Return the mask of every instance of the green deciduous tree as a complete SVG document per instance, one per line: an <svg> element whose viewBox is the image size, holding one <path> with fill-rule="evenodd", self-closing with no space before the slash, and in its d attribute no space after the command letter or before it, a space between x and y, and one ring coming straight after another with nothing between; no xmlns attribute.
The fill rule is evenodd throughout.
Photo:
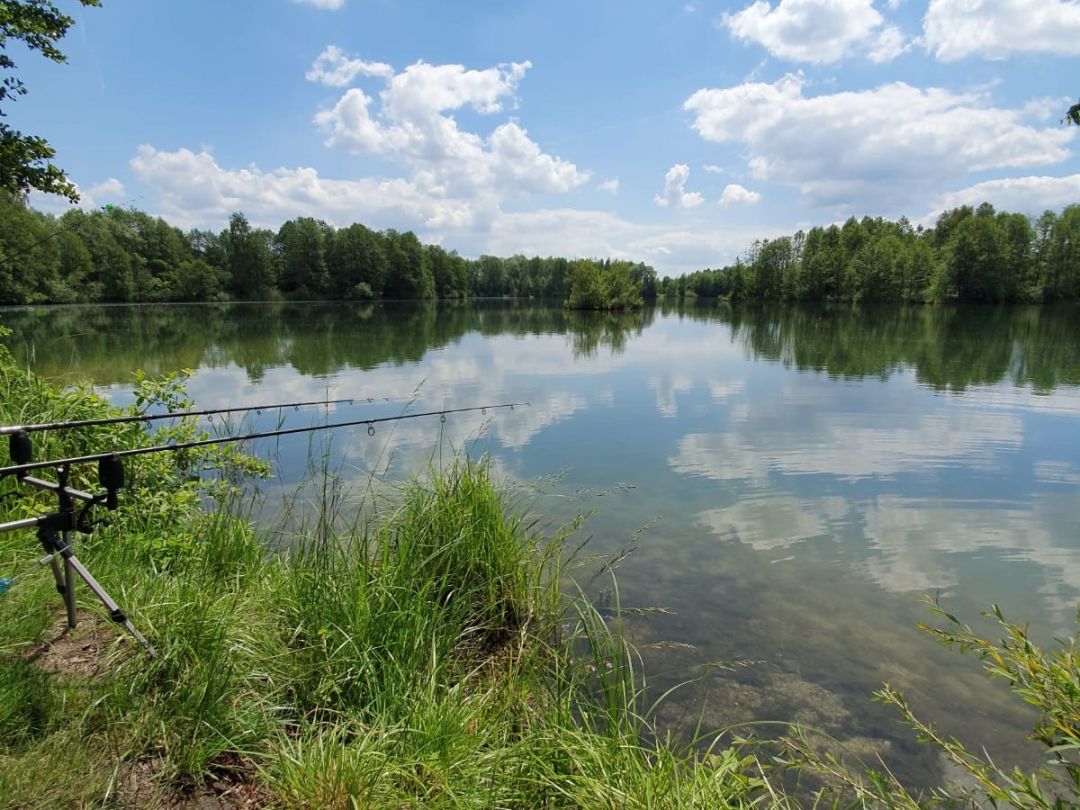
<svg viewBox="0 0 1080 810"><path fill-rule="evenodd" d="M296 298L319 298L329 293L331 285L326 259L327 226L309 217L304 217L287 222L281 226L275 239L275 246L279 259L278 285L281 292L288 296Z"/></svg>
<svg viewBox="0 0 1080 810"><path fill-rule="evenodd" d="M388 265L381 235L358 223L335 232L327 249L327 259L333 286L339 298L347 300L365 300L382 297L388 271Z"/></svg>
<svg viewBox="0 0 1080 810"><path fill-rule="evenodd" d="M9 41L20 41L28 48L55 62L63 62L67 59L57 47L57 42L64 37L74 20L61 12L48 0L0 0L0 69L5 72L0 84L0 105L27 93L27 88L12 72L17 66L7 51ZM0 189L22 195L33 189L64 196L73 201L78 201L78 192L62 170L51 162L56 153L43 137L24 134L0 120ZM98 6L101 0L78 0L83 6ZM0 106L0 117L7 117L4 108Z"/></svg>
<svg viewBox="0 0 1080 810"><path fill-rule="evenodd" d="M434 280L423 247L413 232L409 231L402 234L391 229L386 231L385 237L388 245L389 271L385 294L387 298L406 299L424 299L434 297L435 290Z"/></svg>
<svg viewBox="0 0 1080 810"><path fill-rule="evenodd" d="M1047 253L1043 294L1045 300L1074 299L1080 296L1080 205L1074 205L1065 209L1054 226Z"/></svg>
<svg viewBox="0 0 1080 810"><path fill-rule="evenodd" d="M252 299L264 299L271 296L276 282L269 244L273 235L252 229L243 213L234 213L230 218L229 226L222 236L233 291L239 298Z"/></svg>

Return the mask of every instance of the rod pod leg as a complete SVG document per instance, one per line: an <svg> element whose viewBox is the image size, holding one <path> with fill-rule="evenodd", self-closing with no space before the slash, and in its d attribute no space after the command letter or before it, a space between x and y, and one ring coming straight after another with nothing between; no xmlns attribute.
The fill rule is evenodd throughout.
<svg viewBox="0 0 1080 810"><path fill-rule="evenodd" d="M70 588L70 571L61 562L61 558L58 552L59 547L55 530L41 528L38 532L38 537L44 549L49 555L49 561L57 591L65 601L65 607L69 606L68 595ZM68 627L75 627L72 610L68 607Z"/></svg>
<svg viewBox="0 0 1080 810"><path fill-rule="evenodd" d="M123 626L147 651L153 657L157 655L155 649L127 617L123 611L74 554L69 543L69 534L64 532L62 541L60 535L56 530L42 527L39 531L39 538L45 548L52 556L50 561L57 584L57 589L64 597L67 608L69 627L75 628L77 620L74 598L74 584L76 575L83 580L108 611L109 618L114 622ZM63 570L58 559L63 558Z"/></svg>
<svg viewBox="0 0 1080 810"><path fill-rule="evenodd" d="M65 555L65 561L75 573L79 575L108 611L110 620L123 626L146 650L151 657L156 657L156 650L133 624L123 611L74 554Z"/></svg>
<svg viewBox="0 0 1080 810"><path fill-rule="evenodd" d="M70 561L72 555L64 552L64 597L67 615L67 623L69 628L74 629L78 621L75 598L75 583L74 570ZM64 549L71 551L71 531L63 531L62 540Z"/></svg>

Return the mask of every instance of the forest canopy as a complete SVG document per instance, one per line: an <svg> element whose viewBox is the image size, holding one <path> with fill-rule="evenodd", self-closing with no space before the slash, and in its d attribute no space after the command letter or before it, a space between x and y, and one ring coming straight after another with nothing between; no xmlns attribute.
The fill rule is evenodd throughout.
<svg viewBox="0 0 1080 810"><path fill-rule="evenodd" d="M235 213L221 232L193 229L186 232L144 212L112 205L92 211L73 209L58 217L28 209L16 198L0 196L0 304L125 302L136 303L241 300L354 300L495 297L545 298L564 301L569 297L571 260L556 257L484 256L470 261L437 245L421 243L413 232L375 231L358 223L339 229L307 216L287 221L276 231L253 226L242 213ZM646 297L655 297L656 271L643 264L626 263ZM580 260L603 268L609 263Z"/></svg>
<svg viewBox="0 0 1080 810"><path fill-rule="evenodd" d="M1080 205L1069 206L1059 214L1049 210L1034 221L1021 214L998 212L986 202L977 208L965 206L942 213L931 228L913 227L907 219L850 218L841 226L816 227L777 239L756 241L734 264L661 280L659 287L661 295L715 297L749 300L1035 302L1080 299Z"/></svg>
<svg viewBox="0 0 1080 810"><path fill-rule="evenodd" d="M657 297L717 297L749 300L1038 302L1080 298L1080 204L1032 220L1022 214L999 212L988 204L946 211L932 227L913 226L909 221L864 217L775 239L755 241L733 264L660 280L652 266L620 260L514 256L468 259L434 244L423 244L413 232L377 231L358 223L340 229L306 216L285 222L277 231L256 227L241 213L234 213L223 230L182 230L144 212L117 206L88 211L74 208L59 217L28 209L16 195L0 195L0 304L200 302L234 300L353 300L513 297L557 300L575 308L632 308Z"/></svg>

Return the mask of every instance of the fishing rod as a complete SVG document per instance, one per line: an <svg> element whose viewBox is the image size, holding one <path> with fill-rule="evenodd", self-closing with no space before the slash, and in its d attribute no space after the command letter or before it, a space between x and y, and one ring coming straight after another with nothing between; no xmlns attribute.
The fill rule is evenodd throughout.
<svg viewBox="0 0 1080 810"><path fill-rule="evenodd" d="M351 397L341 399L308 401L181 411L173 411L157 414L142 414L23 425L0 426L0 436L12 434L129 423L146 422L167 419L221 415L242 412L269 410L338 404L373 404L379 402L394 402L391 398Z"/></svg>
<svg viewBox="0 0 1080 810"><path fill-rule="evenodd" d="M298 434L346 427L367 426L369 435L374 435L374 425L387 422L394 422L438 416L445 422L445 416L452 414L503 409L512 409L516 406L529 406L526 402L467 407L385 417L361 419L301 427L234 435L108 452L97 453L54 460L22 463L0 468L0 478L10 475L21 476L36 470L68 467L72 465L112 459L118 459L162 452L171 452L228 443Z"/></svg>
<svg viewBox="0 0 1080 810"><path fill-rule="evenodd" d="M75 577L81 578L106 609L110 619L125 628L153 657L156 653L153 647L74 553L72 536L76 532L91 534L99 521L90 521L90 512L96 506L104 506L109 512L119 507L118 491L126 485L123 458L161 452L171 452L220 444L365 425L369 436L374 436L376 424L437 416L444 422L447 415L453 414L513 408L526 402L467 407L376 418L346 421L299 428L282 429L93 454L49 461L21 463L29 452L29 439L26 433L11 433L12 466L0 468L0 479L13 474L19 481L54 493L58 499L58 510L52 513L0 523L0 532L34 527L46 555L40 562L51 566L56 586L65 603L68 628L74 628L78 621L75 599ZM68 486L72 465L97 461L99 485L106 491L94 495ZM50 467L56 471L57 481L53 482L30 476L29 472ZM0 594L11 586L12 580L1 580ZM76 501L86 504L77 510Z"/></svg>

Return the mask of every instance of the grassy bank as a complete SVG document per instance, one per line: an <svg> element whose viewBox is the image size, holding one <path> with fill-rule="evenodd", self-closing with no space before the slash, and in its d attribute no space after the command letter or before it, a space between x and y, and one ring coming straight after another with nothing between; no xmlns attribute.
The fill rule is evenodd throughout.
<svg viewBox="0 0 1080 810"><path fill-rule="evenodd" d="M30 530L0 533L0 575L17 579L0 601L0 807L329 807L626 808L791 806L917 806L968 800L962 792L913 798L892 780L829 757L811 734L795 731L775 746L678 745L653 732L633 653L584 599L575 598L564 568L573 526L543 537L483 463L463 458L410 483L372 509L364 525L336 532L328 515L316 515L294 541L271 552L246 518L233 483L261 466L225 450L178 460L172 453L142 458L128 470L130 481L111 523L76 539L78 553L158 648L154 659L107 622L86 588L80 588L80 628L64 635L59 600ZM968 773L972 792L1018 807L1054 806L1046 796L1077 795L1080 771L1068 763L1080 746L1080 679L1073 647L1044 655L1007 621L1005 642L991 645L947 616L939 640L975 650L1045 715L1037 733L1054 752L1064 787L993 768L907 713L906 719ZM0 425L105 414L109 407L87 390L58 390L16 367L0 348ZM39 459L146 443L141 427L129 426L43 437L36 448ZM141 403L185 404L177 380L140 380ZM0 521L38 514L53 504L38 495L0 500ZM195 425L169 428L176 439L194 437ZM881 695L906 713L903 697L887 690ZM11 480L0 483L0 495L16 490ZM75 480L74 485L96 490L92 480Z"/></svg>
<svg viewBox="0 0 1080 810"><path fill-rule="evenodd" d="M482 464L463 459L406 487L365 526L346 533L329 533L324 522L286 550L269 554L246 520L229 508L229 486L216 483L217 512L200 509L200 485L162 456L138 467L111 524L77 539L79 554L158 648L153 659L105 620L86 588L80 589L81 628L61 639L60 603L30 530L0 534L0 567L17 580L0 604L0 807L160 806L212 792L235 806L350 807L589 807L749 805L764 788L754 759L728 749L693 764L688 753L648 740L628 651L584 602L566 599L561 567L564 535L538 537ZM106 408L87 391L59 392L7 364L0 375L0 423L84 416ZM60 433L37 456L134 445L143 438L138 427L99 432L94 442ZM34 496L2 501L3 520L36 513L51 504ZM187 459L190 465L236 466L237 458Z"/></svg>

